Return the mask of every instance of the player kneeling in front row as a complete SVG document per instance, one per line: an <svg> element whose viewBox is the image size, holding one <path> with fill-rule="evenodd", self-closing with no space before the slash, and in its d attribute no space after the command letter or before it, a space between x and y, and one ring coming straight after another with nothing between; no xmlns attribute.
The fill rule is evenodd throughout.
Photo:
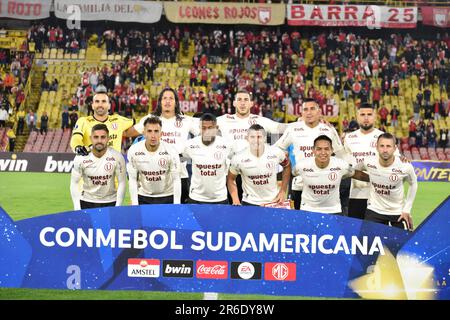
<svg viewBox="0 0 450 320"><path fill-rule="evenodd" d="M71 180L70 189L75 210L113 206L121 206L125 194L126 182L125 160L121 154L112 148L108 147L109 137L109 130L105 124L97 124L92 127L90 138L92 142L92 152L85 156L77 155L74 160L74 164L71 175ZM82 192L80 192L78 183L82 177L83 183ZM115 181L116 176L118 181L118 186L116 190Z"/></svg>
<svg viewBox="0 0 450 320"><path fill-rule="evenodd" d="M384 133L378 137L377 144L377 149L378 155L366 158L356 166L356 169L367 170L370 180L370 186L368 204L365 216L365 220L377 222L407 230L413 230L413 221L410 213L414 201L418 186L417 179L413 166L409 163L402 162L399 156L395 156L396 148L395 138L392 134ZM410 185L406 199L404 199L404 192L403 185L404 181L408 182Z"/></svg>
<svg viewBox="0 0 450 320"><path fill-rule="evenodd" d="M369 181L369 176L365 173L361 171L353 169L352 165L340 159L330 156L333 152L332 141L327 135L320 135L314 140L313 147L313 152L314 158L308 158L297 162L293 171L293 176L301 176L304 184L300 207L300 210L310 211L327 214L342 214L339 189L342 178L351 177L363 181Z"/></svg>
<svg viewBox="0 0 450 320"><path fill-rule="evenodd" d="M197 204L228 204L226 182L226 178L228 170L230 148L223 137L217 135L218 129L216 117L212 114L206 113L200 118L200 129L201 135L189 140L182 155L192 160L192 174L190 186L188 203Z"/></svg>
<svg viewBox="0 0 450 320"><path fill-rule="evenodd" d="M248 129L247 135L248 147L242 151L234 155L232 159L227 179L227 184L232 200L232 205L241 205L236 184L236 178L239 173L242 177L243 197L242 205L253 205L257 206L264 205L271 203L280 203L284 201L286 197L286 190L289 182L291 170L290 162L288 156L284 151L277 147L266 144L266 133L264 129L261 125L255 124ZM283 166L281 187L278 186L277 177L278 169L279 165Z"/></svg>
<svg viewBox="0 0 450 320"><path fill-rule="evenodd" d="M144 122L144 135L145 139L131 146L128 152L128 160L127 169L129 176L129 188L132 205L149 204L179 204L181 195L180 162L179 157L175 150L169 145L161 140L162 132L162 123L160 119L156 117L149 117Z"/></svg>

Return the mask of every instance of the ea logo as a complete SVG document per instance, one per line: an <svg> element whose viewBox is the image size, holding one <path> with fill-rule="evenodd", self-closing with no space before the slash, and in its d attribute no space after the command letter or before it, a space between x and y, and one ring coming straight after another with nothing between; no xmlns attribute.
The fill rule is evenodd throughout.
<svg viewBox="0 0 450 320"><path fill-rule="evenodd" d="M109 163L106 163L104 167L105 171L111 171L113 167L112 163L108 162Z"/></svg>
<svg viewBox="0 0 450 320"><path fill-rule="evenodd" d="M288 268L285 264L279 263L272 267L272 275L275 279L279 280L283 280L287 278L289 274L289 272Z"/></svg>
<svg viewBox="0 0 450 320"><path fill-rule="evenodd" d="M158 163L161 168L167 168L167 160L163 158L161 158Z"/></svg>
<svg viewBox="0 0 450 320"><path fill-rule="evenodd" d="M117 123L113 123L112 122L111 127L113 130L117 130L118 128L118 124Z"/></svg>
<svg viewBox="0 0 450 320"><path fill-rule="evenodd" d="M256 119L249 119L248 122L250 126L256 124L257 123Z"/></svg>
<svg viewBox="0 0 450 320"><path fill-rule="evenodd" d="M183 124L181 120L176 120L175 122L175 126L176 128L180 128L184 125Z"/></svg>
<svg viewBox="0 0 450 320"><path fill-rule="evenodd" d="M214 158L217 160L221 160L222 158L222 153L220 152L215 152L214 154Z"/></svg>
<svg viewBox="0 0 450 320"><path fill-rule="evenodd" d="M398 176L395 174L391 174L389 178L390 181L393 182L394 182L398 181Z"/></svg>
<svg viewBox="0 0 450 320"><path fill-rule="evenodd" d="M337 173L335 172L331 172L328 176L329 180L331 181L335 181L337 178Z"/></svg>
<svg viewBox="0 0 450 320"><path fill-rule="evenodd" d="M255 272L255 268L254 267L251 263L245 262L240 264L237 271L238 271L239 276L243 279L250 279L254 276Z"/></svg>
<svg viewBox="0 0 450 320"><path fill-rule="evenodd" d="M266 165L267 169L271 170L275 168L275 163L273 162L268 162Z"/></svg>

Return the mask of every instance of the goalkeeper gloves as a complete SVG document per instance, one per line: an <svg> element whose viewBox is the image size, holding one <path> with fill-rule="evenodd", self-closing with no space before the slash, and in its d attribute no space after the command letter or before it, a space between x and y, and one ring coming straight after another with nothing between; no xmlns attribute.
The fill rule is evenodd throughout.
<svg viewBox="0 0 450 320"><path fill-rule="evenodd" d="M82 145L75 147L75 152L77 155L86 156L90 153L89 152L86 148L85 146L80 146Z"/></svg>

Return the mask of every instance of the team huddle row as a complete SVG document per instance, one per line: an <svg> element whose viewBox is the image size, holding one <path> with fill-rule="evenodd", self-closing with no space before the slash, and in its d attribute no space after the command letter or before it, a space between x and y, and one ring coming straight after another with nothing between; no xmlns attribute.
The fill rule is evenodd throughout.
<svg viewBox="0 0 450 320"><path fill-rule="evenodd" d="M233 102L237 114L216 117L205 113L200 119L185 116L180 113L176 93L168 87L159 96L157 113L143 117L140 122L132 127L133 132L143 135L144 139L133 144L128 150L127 165L121 153L112 147L111 139L118 139L117 126L106 121L99 121L96 109L101 113L108 105L103 93L97 93L94 99L89 136L85 125L83 131L73 131L84 139L89 138L92 152L80 152L75 158L71 181L71 192L75 210L107 206L122 205L126 189L127 173L129 190L132 205L175 203L253 205L259 206L283 202L292 176L291 190L296 209L329 214L342 214L339 188L343 179L352 177L348 215L403 228L412 229L411 209L417 189L417 179L411 164L401 159L393 136L373 128L375 114L372 106L364 105L357 111L360 129L347 135L343 144L334 128L320 121L320 107L313 101L307 100L303 103L302 118L291 124L281 124L260 116L249 114L253 103L249 92L238 91ZM273 145L267 143L267 133L282 135ZM403 187L405 181L411 185L405 199ZM189 161L192 169L190 181L186 166ZM76 151L87 150L83 145L73 146ZM242 196L240 190L239 175L242 182ZM281 171L281 184L276 178ZM82 191L78 185L82 178L83 182ZM129 135L130 129L125 127L125 135ZM291 147L292 161L287 152Z"/></svg>

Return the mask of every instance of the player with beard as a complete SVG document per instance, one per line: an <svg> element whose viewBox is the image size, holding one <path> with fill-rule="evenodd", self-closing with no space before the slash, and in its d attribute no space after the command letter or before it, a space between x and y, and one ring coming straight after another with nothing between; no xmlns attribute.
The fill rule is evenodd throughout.
<svg viewBox="0 0 450 320"><path fill-rule="evenodd" d="M109 132L106 124L97 124L92 127L90 138L92 142L92 151L86 156L77 155L74 160L74 164L71 175L71 179L70 190L75 210L113 206L121 206L124 197L126 185L126 172L125 161L122 155L111 147L108 147L109 137ZM79 189L79 183L82 178L83 180L82 193ZM118 182L118 186L116 190L115 181L116 177Z"/></svg>
<svg viewBox="0 0 450 320"><path fill-rule="evenodd" d="M412 207L418 187L416 174L412 165L407 162L402 162L399 156L395 156L396 146L395 137L388 133L383 133L377 139L377 156L366 157L357 165L355 169L362 170L367 170L370 180L369 198L365 215L365 220L376 222L408 230L413 230L413 220L411 214ZM406 200L404 195L404 182L410 184Z"/></svg>

